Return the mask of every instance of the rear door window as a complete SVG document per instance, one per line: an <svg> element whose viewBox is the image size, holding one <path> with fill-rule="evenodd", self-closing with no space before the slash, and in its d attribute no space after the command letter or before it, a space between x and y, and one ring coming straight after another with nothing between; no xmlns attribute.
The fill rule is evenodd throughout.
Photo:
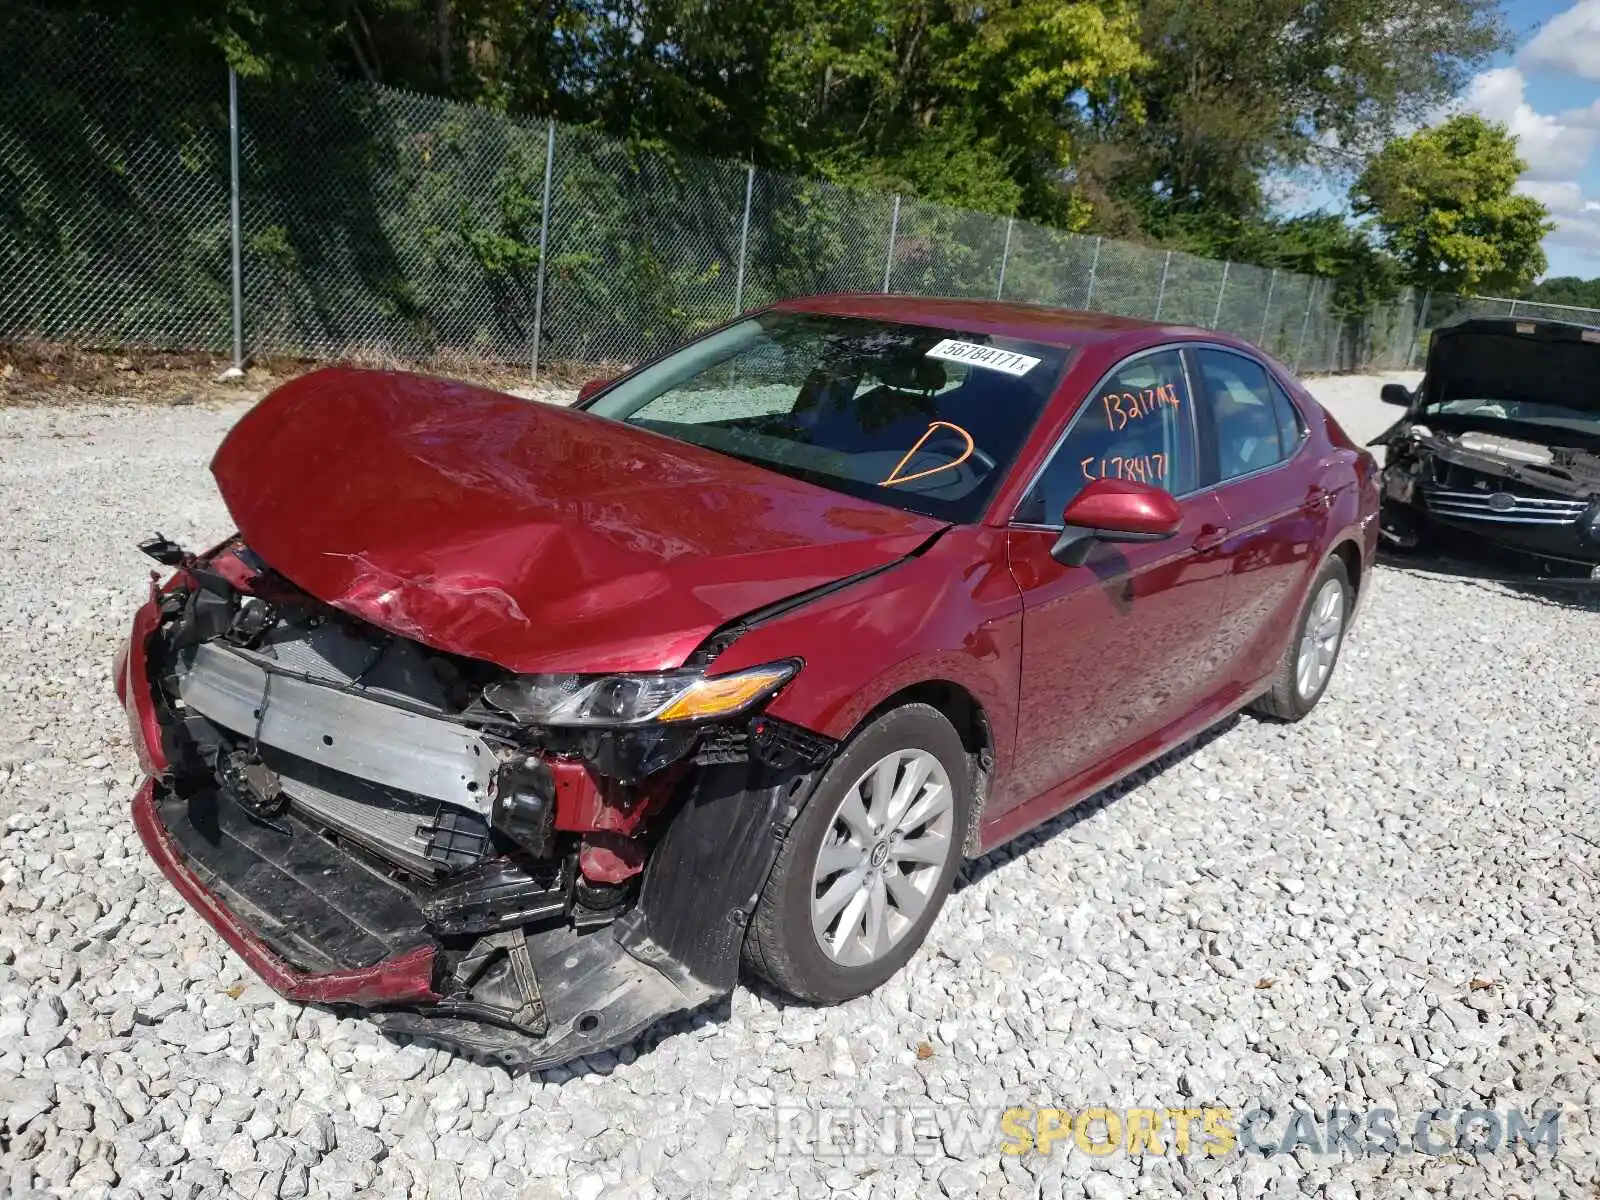
<svg viewBox="0 0 1600 1200"><path fill-rule="evenodd" d="M1254 473L1284 462L1299 444L1302 430L1293 406L1271 378L1264 365L1241 354L1215 349L1191 350L1197 385L1203 395L1203 410L1213 433L1219 477L1222 482Z"/></svg>

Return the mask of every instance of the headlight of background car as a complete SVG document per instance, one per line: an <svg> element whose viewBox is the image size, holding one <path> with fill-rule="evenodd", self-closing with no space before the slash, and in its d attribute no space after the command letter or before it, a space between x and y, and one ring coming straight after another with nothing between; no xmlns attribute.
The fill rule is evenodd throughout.
<svg viewBox="0 0 1600 1200"><path fill-rule="evenodd" d="M700 671L683 670L649 674L603 675L529 675L489 685L483 693L484 702L524 723L568 727L613 727L665 723L690 723L734 716L769 698L796 674L801 664L790 660L709 678Z"/></svg>

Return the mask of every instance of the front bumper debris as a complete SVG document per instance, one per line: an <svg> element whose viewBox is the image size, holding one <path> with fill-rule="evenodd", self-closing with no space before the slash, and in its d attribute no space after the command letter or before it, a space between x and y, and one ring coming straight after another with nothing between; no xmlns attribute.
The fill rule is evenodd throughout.
<svg viewBox="0 0 1600 1200"><path fill-rule="evenodd" d="M340 966L328 961L320 971L296 967L223 901L228 894L241 909L243 897L222 883L217 871L223 864L190 858L167 822L192 831L191 844L205 846L208 840L181 810L187 806L147 778L136 792L132 807L133 824L152 859L178 891L268 985L288 999L309 1003L367 1005L435 1002L440 998L432 986L437 948L423 942L360 966ZM292 874L261 857L251 864L268 869L254 873L257 894L273 886L299 882ZM278 926L275 931L282 944L294 937L290 927ZM222 847L226 836L219 827L213 846ZM296 867L316 869L303 859ZM234 852L243 860L250 852Z"/></svg>
<svg viewBox="0 0 1600 1200"><path fill-rule="evenodd" d="M163 668L152 651L161 621L159 596L137 614L132 641L118 659L118 686L147 778L133 798L133 822L151 857L176 888L263 980L288 999L364 1012L389 1032L428 1038L517 1069L542 1068L627 1043L655 1022L728 994L736 982L744 930L788 827L821 770L823 759L786 753L695 763L683 773L671 818L654 839L631 902L598 920L576 905L572 857L537 870L523 857L488 857L428 873L426 854L413 870L393 848L350 836L316 804L305 779L283 776L284 805L264 810L232 789L181 771L186 731L201 713L237 734L288 739L294 751L277 762L330 772L347 782L353 766L368 776L393 766L376 760L388 735L341 708L333 716L346 736L324 745L322 718L299 725L276 676L271 686L280 724L268 729L249 699L253 681L230 692L226 684L249 660L222 646L200 646L222 666L179 688L184 701L176 713L154 678ZM493 801L471 767L474 733L460 726L418 728L406 753L424 757L418 779L487 810ZM359 699L320 687L311 703Z"/></svg>

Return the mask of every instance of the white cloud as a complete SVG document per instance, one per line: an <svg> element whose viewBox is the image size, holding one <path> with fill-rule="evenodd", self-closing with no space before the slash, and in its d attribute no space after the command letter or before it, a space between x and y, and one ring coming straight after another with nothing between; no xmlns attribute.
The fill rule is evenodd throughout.
<svg viewBox="0 0 1600 1200"><path fill-rule="evenodd" d="M1539 201L1554 213L1582 212L1584 201L1581 187L1574 181L1546 181L1524 180L1518 183L1516 190Z"/></svg>
<svg viewBox="0 0 1600 1200"><path fill-rule="evenodd" d="M1545 24L1517 57L1522 66L1545 68L1594 80L1600 80L1600 0L1580 0L1573 7L1562 12Z"/></svg>
<svg viewBox="0 0 1600 1200"><path fill-rule="evenodd" d="M1600 100L1596 100L1586 107L1568 110L1560 114L1559 120L1563 125L1594 129L1600 129Z"/></svg>
<svg viewBox="0 0 1600 1200"><path fill-rule="evenodd" d="M1571 247L1592 264L1600 261L1600 205L1593 205L1593 210L1584 216L1558 219L1557 229L1547 237L1548 242Z"/></svg>
<svg viewBox="0 0 1600 1200"><path fill-rule="evenodd" d="M1568 268L1582 274L1592 274L1596 265L1600 263L1600 200L1587 195L1581 185L1574 181L1553 181L1523 180L1516 186L1519 192L1537 199L1550 209L1556 228L1547 238L1547 245L1566 247L1577 254L1576 263ZM1553 269L1553 275L1565 272Z"/></svg>
<svg viewBox="0 0 1600 1200"><path fill-rule="evenodd" d="M1561 266L1587 274L1600 272L1600 202L1581 181L1590 175L1590 162L1600 142L1600 100L1553 115L1539 112L1525 98L1528 75L1559 74L1600 81L1600 0L1580 0L1547 22L1515 58L1515 65L1488 70L1473 78L1451 109L1472 111L1504 124L1518 140L1519 155L1529 164L1517 190L1538 200L1549 209L1556 228L1547 238L1547 246L1560 249Z"/></svg>
<svg viewBox="0 0 1600 1200"><path fill-rule="evenodd" d="M1518 141L1519 154L1528 164L1527 178L1553 180L1572 177L1587 165L1600 131L1594 127L1565 123L1564 119L1537 112L1525 99L1525 78L1518 67L1500 67L1483 72L1473 78L1460 99L1460 106L1506 125ZM1592 1L1600 12L1600 0ZM1600 124L1600 109L1595 117Z"/></svg>
<svg viewBox="0 0 1600 1200"><path fill-rule="evenodd" d="M1600 213L1600 201L1588 198L1576 181L1548 181L1522 180L1517 186L1517 191L1537 199L1558 216L1570 216L1588 213Z"/></svg>

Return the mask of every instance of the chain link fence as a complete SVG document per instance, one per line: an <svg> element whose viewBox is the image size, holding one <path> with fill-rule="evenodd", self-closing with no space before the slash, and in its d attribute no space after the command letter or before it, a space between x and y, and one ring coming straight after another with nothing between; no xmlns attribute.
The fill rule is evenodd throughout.
<svg viewBox="0 0 1600 1200"><path fill-rule="evenodd" d="M108 22L87 22L6 7L0 10L0 253L0 336L113 345L128 343L221 350L230 337L227 73L221 66L208 78L171 70L161 53Z"/></svg>
<svg viewBox="0 0 1600 1200"><path fill-rule="evenodd" d="M238 82L237 126L230 130L227 69L177 63L106 20L9 10L0 20L0 338L221 351L232 341L230 136L237 134L242 353L309 357L540 364L638 361L781 296L843 290L1009 299L1224 330L1257 344L1300 372L1404 366L1421 345L1418 298L1410 294L1358 321L1336 312L1332 281L1046 228L1030 222L686 156L642 153L603 135L369 84Z"/></svg>

